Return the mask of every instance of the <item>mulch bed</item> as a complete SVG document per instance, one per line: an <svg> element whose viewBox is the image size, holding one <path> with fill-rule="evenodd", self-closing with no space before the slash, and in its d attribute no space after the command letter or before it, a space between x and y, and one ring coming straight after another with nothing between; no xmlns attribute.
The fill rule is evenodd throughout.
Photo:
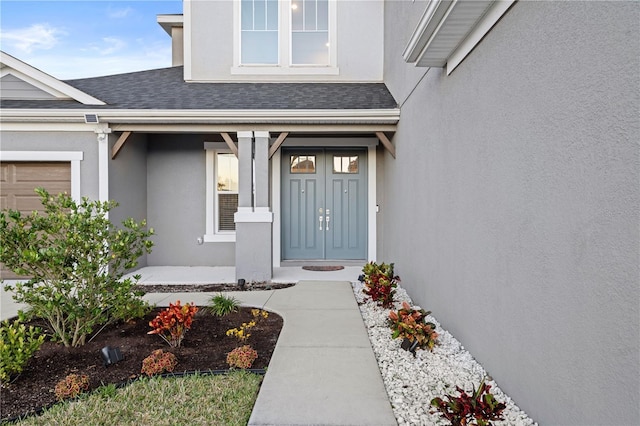
<svg viewBox="0 0 640 426"><path fill-rule="evenodd" d="M220 318L200 310L196 315L191 330L187 332L180 348L170 348L159 336L146 334L151 330L148 324L160 309L135 322L115 324L104 329L90 342L79 348L66 348L60 344L45 342L19 377L7 387L1 387L0 410L2 421L30 413L57 401L52 391L57 383L69 374L85 374L89 376L92 390L104 384L125 382L139 377L143 359L150 355L153 350L160 349L174 353L179 361L174 373L227 369L226 354L242 344L234 337L226 336L226 331L252 319L251 308L241 308L238 312ZM251 329L251 335L247 343L258 351L258 357L251 368L263 369L268 366L283 324L282 318L271 312L267 319L260 319L257 325ZM124 356L124 361L105 367L100 352L104 346L119 347Z"/></svg>
<svg viewBox="0 0 640 426"><path fill-rule="evenodd" d="M310 271L334 271L343 270L345 266L303 266L302 269Z"/></svg>
<svg viewBox="0 0 640 426"><path fill-rule="evenodd" d="M139 284L134 288L145 293L170 293L193 292L215 292L238 291L248 291L271 290L287 288L296 285L293 283L280 283L258 282L247 283L242 287L235 283L231 284L163 284L153 285Z"/></svg>

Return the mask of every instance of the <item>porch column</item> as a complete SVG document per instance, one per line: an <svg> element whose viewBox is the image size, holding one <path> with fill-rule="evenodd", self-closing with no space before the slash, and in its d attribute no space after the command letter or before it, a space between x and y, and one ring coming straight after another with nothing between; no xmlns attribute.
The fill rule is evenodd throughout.
<svg viewBox="0 0 640 426"><path fill-rule="evenodd" d="M269 210L268 199L269 179L268 181L269 159L268 153L269 145L269 132L238 132L239 184L239 192L238 211L235 215L236 231L236 279L244 279L248 282L255 281L270 281L272 277L272 231L273 213Z"/></svg>

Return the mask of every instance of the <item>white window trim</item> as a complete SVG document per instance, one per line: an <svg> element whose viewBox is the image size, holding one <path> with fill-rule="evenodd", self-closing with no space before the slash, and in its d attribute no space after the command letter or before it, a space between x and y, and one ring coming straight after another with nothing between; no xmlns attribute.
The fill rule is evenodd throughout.
<svg viewBox="0 0 640 426"><path fill-rule="evenodd" d="M226 231L216 232L216 222L219 213L216 207L216 192L214 186L216 182L215 167L215 159L217 153L232 153L227 149L222 149L217 147L218 144L212 143L205 143L206 157L206 214L205 235L202 237L204 242L236 242L236 233L233 231Z"/></svg>
<svg viewBox="0 0 640 426"><path fill-rule="evenodd" d="M81 180L80 163L83 159L83 151L0 151L0 161L26 161L42 161L65 162L70 162L71 170L71 198L78 203L81 199Z"/></svg>
<svg viewBox="0 0 640 426"><path fill-rule="evenodd" d="M279 48L278 65L241 64L241 9L240 0L235 0L233 7L234 21L233 42L234 46L233 53L233 65L230 71L232 75L339 75L339 69L337 65L337 0L329 0L329 65L297 65L291 64L291 4L291 0L280 0L279 5L278 38Z"/></svg>

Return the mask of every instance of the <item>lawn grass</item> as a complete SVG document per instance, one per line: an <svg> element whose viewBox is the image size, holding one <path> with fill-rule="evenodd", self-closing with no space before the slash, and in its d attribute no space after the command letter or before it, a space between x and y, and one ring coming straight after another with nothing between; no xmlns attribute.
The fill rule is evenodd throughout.
<svg viewBox="0 0 640 426"><path fill-rule="evenodd" d="M215 376L197 375L178 378L154 378L141 380L119 389L112 385L100 388L89 395L82 396L79 400L57 404L40 416L28 418L15 424L24 425L54 425L58 426L85 425L212 425L247 425L255 401L262 377L245 371L233 371L228 374Z"/></svg>

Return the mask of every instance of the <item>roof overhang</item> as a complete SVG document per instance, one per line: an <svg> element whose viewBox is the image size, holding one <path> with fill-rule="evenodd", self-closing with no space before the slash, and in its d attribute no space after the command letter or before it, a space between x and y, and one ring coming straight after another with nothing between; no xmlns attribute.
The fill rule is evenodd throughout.
<svg viewBox="0 0 640 426"><path fill-rule="evenodd" d="M31 66L4 52L0 51L0 62L2 65L1 75L12 74L18 78L46 92L59 99L72 99L86 105L105 105L104 102L61 81L52 76L41 71Z"/></svg>
<svg viewBox="0 0 640 426"><path fill-rule="evenodd" d="M175 27L182 28L184 25L184 16L181 14L161 14L157 16L157 22L171 37L172 33L172 28Z"/></svg>
<svg viewBox="0 0 640 426"><path fill-rule="evenodd" d="M403 53L405 61L424 67L442 67L446 66L449 73L461 61L509 8L516 0L431 0L414 31Z"/></svg>
<svg viewBox="0 0 640 426"><path fill-rule="evenodd" d="M399 120L400 111L397 107L393 109L349 110L117 110L101 109L90 111L86 109L53 110L49 109L3 109L0 118L0 124L16 123L85 123L85 115L89 112L98 116L100 123L106 123L115 130L123 130L142 131L146 129L178 128L186 132L188 129L207 128L214 124L232 130L244 125L261 125L261 128L273 127L281 130L303 127L331 128L338 127L344 128L351 127L360 131L367 129L374 131L392 131Z"/></svg>

